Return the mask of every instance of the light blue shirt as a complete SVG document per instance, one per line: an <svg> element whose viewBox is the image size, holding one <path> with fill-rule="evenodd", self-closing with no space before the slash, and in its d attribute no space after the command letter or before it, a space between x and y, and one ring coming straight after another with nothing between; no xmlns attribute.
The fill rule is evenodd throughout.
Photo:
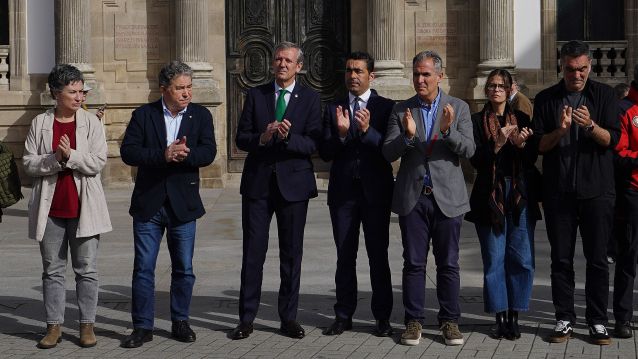
<svg viewBox="0 0 638 359"><path fill-rule="evenodd" d="M184 113L187 111L187 107L180 111L177 115L173 117L171 111L167 108L162 96L162 102L163 112L166 129L166 134L167 146L176 140Z"/></svg>
<svg viewBox="0 0 638 359"><path fill-rule="evenodd" d="M436 119L436 115L438 108L440 100L441 95L441 91L439 89L437 96L432 104L430 105L425 104L420 98L419 101L425 132L426 142L429 142L431 140L433 131L433 126Z"/></svg>
<svg viewBox="0 0 638 359"><path fill-rule="evenodd" d="M424 103L420 98L419 100L420 108L423 119L423 121L425 132L425 139L428 144L428 148L430 148L430 142L433 136L432 135L434 131L433 127L436 119L436 115L440 101L441 93L440 89L437 89L438 93L435 99L432 104L428 105ZM427 186L432 187L432 183L430 175L429 166L426 166L426 173L424 177L424 185Z"/></svg>

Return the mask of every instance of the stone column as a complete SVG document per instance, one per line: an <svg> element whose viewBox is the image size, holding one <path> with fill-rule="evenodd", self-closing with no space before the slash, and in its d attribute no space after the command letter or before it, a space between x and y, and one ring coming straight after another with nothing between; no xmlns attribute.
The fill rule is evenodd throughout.
<svg viewBox="0 0 638 359"><path fill-rule="evenodd" d="M400 55L397 14L398 14L398 4L397 0L367 0L368 14L368 40L367 42L368 50L375 59L375 72L376 76L375 85L409 85L409 80L404 77L403 65L400 61Z"/></svg>
<svg viewBox="0 0 638 359"><path fill-rule="evenodd" d="M193 69L193 85L197 88L213 88L214 84L212 72L213 68L207 60L208 50L208 0L175 0L176 48L176 53L177 59L186 63Z"/></svg>
<svg viewBox="0 0 638 359"><path fill-rule="evenodd" d="M514 43L513 39L514 29L514 22L513 1L509 0L480 0L480 62L478 66L478 70L479 76L486 75L494 68L502 68L510 70L514 68Z"/></svg>
<svg viewBox="0 0 638 359"><path fill-rule="evenodd" d="M55 59L57 64L64 63L72 64L82 71L85 77L85 82L92 82L89 86L94 87L95 79L94 69L91 63L91 25L90 2L83 0L55 0L54 12L55 16Z"/></svg>

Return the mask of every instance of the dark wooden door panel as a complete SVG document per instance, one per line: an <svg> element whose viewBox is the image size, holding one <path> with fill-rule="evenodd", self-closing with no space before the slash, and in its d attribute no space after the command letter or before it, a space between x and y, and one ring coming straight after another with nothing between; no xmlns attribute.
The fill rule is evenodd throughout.
<svg viewBox="0 0 638 359"><path fill-rule="evenodd" d="M291 41L301 45L305 58L304 66L297 79L301 83L318 91L321 95L323 102L329 101L342 94L344 58L350 49L349 1L335 0L227 0L226 4L227 22L227 39L226 43L227 63L227 108L229 148L229 171L234 172L241 171L245 154L236 147L234 141L237 125L247 89L272 81L270 66L274 46L281 41Z"/></svg>

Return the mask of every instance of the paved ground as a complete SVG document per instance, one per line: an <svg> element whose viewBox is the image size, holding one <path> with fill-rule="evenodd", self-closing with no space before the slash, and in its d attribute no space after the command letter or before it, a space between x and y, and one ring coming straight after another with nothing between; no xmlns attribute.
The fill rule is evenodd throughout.
<svg viewBox="0 0 638 359"><path fill-rule="evenodd" d="M262 302L254 334L246 340L232 342L227 336L237 321L237 303L241 262L241 232L240 197L236 188L202 191L208 214L199 221L195 260L197 279L191 311L191 322L198 336L196 343L186 344L170 340L170 317L168 311L168 291L170 280L170 262L164 245L157 264L156 334L153 341L137 349L121 349L119 343L130 331L130 283L133 253L131 220L127 213L130 190L107 190L109 208L115 231L102 236L99 255L100 289L97 324L98 346L86 350L78 346L77 310L72 271L68 273L66 322L63 341L56 349L42 350L35 347L44 330L41 296L41 262L37 244L26 238L26 199L6 211L0 230L0 358L11 358L60 356L69 357L203 358L208 357L235 358L456 358L637 358L636 339L614 340L612 345L603 347L587 344L586 327L578 324L574 339L562 344L549 344L544 339L554 323L549 278L549 251L544 224L540 221L536 232L536 275L530 312L521 316L523 336L519 341L493 340L487 336L493 316L483 313L482 294L482 266L478 243L472 224L464 222L461 243L461 302L463 314L461 328L466 340L465 345L458 347L445 347L435 324L438 309L435 293L435 268L430 254L426 300L428 319L420 346L409 347L398 344L400 330L391 338L378 338L371 335L370 290L365 249L361 247L359 268L360 298L353 331L336 337L325 337L320 332L331 323L333 315L335 255L325 193L311 201L306 229L299 318L308 335L303 340L293 340L279 334L276 301L279 282L275 223L271 231L271 243L265 268ZM398 224L394 216L391 231L390 255L395 304L391 320L396 329L402 329L401 272L401 248ZM584 265L580 246L577 251L577 310L580 317L584 316Z"/></svg>

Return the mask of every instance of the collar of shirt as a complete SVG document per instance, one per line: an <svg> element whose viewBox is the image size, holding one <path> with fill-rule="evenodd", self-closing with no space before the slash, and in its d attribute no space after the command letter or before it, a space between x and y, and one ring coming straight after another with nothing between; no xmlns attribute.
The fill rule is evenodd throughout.
<svg viewBox="0 0 638 359"><path fill-rule="evenodd" d="M436 113L438 108L441 96L441 92L438 88L438 93L435 99L432 104L427 104L419 98L419 103L423 119L424 129L425 129L426 141L429 141L432 135L432 128L434 124L435 120Z"/></svg>
<svg viewBox="0 0 638 359"><path fill-rule="evenodd" d="M367 89L362 95L358 96L356 96L349 92L348 96L350 109L352 109L354 105L354 101L356 97L359 97L360 101L359 100L359 105L360 109L364 109L368 107L367 106L369 99L371 95L371 90Z"/></svg>
<svg viewBox="0 0 638 359"><path fill-rule="evenodd" d="M181 125L182 118L184 114L187 110L187 107L178 112L177 116L173 116L171 112L167 107L162 96L162 105L164 118L166 129L166 134L167 146L177 139L178 132Z"/></svg>
<svg viewBox="0 0 638 359"><path fill-rule="evenodd" d="M514 92L510 95L509 100L509 101L513 101L514 97L516 96L517 92Z"/></svg>
<svg viewBox="0 0 638 359"><path fill-rule="evenodd" d="M285 88L286 92L284 96L284 98L286 102L287 105L288 103L291 95L293 91L296 84L296 79L292 84ZM275 81L275 102L278 98L279 94L279 92L282 88Z"/></svg>

